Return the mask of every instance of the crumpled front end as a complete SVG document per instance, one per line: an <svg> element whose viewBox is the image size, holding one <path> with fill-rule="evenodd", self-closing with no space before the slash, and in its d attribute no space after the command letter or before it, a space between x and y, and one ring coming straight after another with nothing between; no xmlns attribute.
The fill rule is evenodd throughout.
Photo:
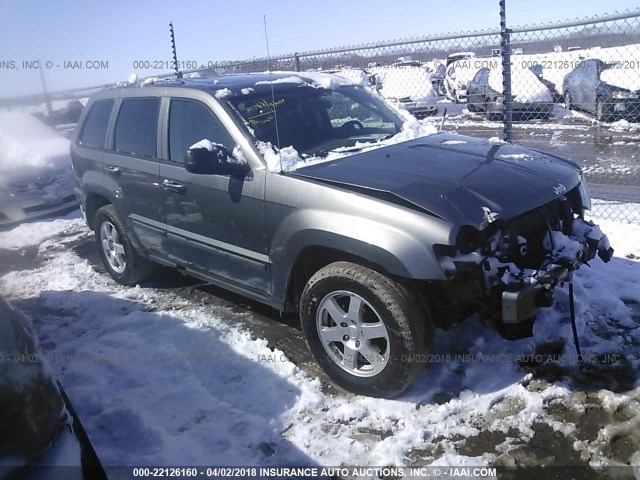
<svg viewBox="0 0 640 480"><path fill-rule="evenodd" d="M488 226L481 231L468 227L463 227L459 230L455 246L436 246L442 268L450 279L447 294L455 298L456 284L463 283L476 287L467 293L486 324L499 330L504 337L512 339L531 336L537 308L552 306L554 288L563 281L571 281L573 272L597 256L607 263L614 254L609 241L597 225L583 218L584 209L589 203L584 188L580 185L570 192L542 206L511 219L500 219L487 212Z"/></svg>

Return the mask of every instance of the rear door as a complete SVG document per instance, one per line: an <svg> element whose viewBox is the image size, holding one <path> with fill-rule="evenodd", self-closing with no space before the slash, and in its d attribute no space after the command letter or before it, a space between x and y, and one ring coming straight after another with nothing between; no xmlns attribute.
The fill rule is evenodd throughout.
<svg viewBox="0 0 640 480"><path fill-rule="evenodd" d="M95 189L100 187L97 173L103 173L105 145L107 140L107 132L115 101L114 99L105 99L95 101L88 106L88 112L82 124L76 141L71 149L71 156L76 182L75 192L85 205L85 181L94 183L91 187Z"/></svg>
<svg viewBox="0 0 640 480"><path fill-rule="evenodd" d="M104 162L105 177L109 189L115 197L114 206L123 220L127 222L134 234L133 241L152 253L162 252L161 240L164 233L164 223L159 182L158 137L160 102L160 97L145 97L121 99L109 150L105 153Z"/></svg>
<svg viewBox="0 0 640 480"><path fill-rule="evenodd" d="M204 139L225 146L230 152L236 148L236 143L214 111L215 105L191 98L167 98L164 106L166 130L165 154L160 169L160 181L162 188L162 201L166 221L168 253L170 260L214 278L227 287L247 289L258 295L263 295L269 291L269 261L267 246L264 198L265 174L264 170L252 170L244 179L226 175L200 175L187 172L183 165L188 148Z"/></svg>

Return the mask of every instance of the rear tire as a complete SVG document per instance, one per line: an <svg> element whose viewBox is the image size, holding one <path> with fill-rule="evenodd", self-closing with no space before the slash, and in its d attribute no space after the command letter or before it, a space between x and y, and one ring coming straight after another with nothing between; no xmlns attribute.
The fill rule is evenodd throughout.
<svg viewBox="0 0 640 480"><path fill-rule="evenodd" d="M416 377L424 366L433 341L434 331L430 317L416 297L405 287L374 270L348 262L337 262L326 266L313 275L304 289L300 303L301 325L310 349L317 361L336 385L350 392L377 397L392 397L403 391Z"/></svg>
<svg viewBox="0 0 640 480"><path fill-rule="evenodd" d="M94 224L95 228L96 246L105 267L110 276L117 282L126 286L134 286L141 281L149 277L153 272L153 264L138 254L131 243L126 230L117 213L112 205L105 205L96 212Z"/></svg>

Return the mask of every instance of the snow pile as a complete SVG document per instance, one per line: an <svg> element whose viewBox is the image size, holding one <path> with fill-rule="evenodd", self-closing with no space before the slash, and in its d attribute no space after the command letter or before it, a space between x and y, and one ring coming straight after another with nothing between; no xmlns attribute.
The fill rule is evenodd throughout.
<svg viewBox="0 0 640 480"><path fill-rule="evenodd" d="M71 213L64 219L58 219L46 222L38 222L26 224L22 224L9 231L0 232L0 248L16 250L20 249L33 245L38 245L51 238L66 236L72 236L75 232L82 231L84 225L84 221L80 216L79 210Z"/></svg>
<svg viewBox="0 0 640 480"><path fill-rule="evenodd" d="M380 92L384 98L397 100L408 97L412 99L410 100L436 104L436 94L431 81L431 77L429 73L425 68L407 66L406 67L396 68L391 67L380 71L378 75L382 84Z"/></svg>
<svg viewBox="0 0 640 480"><path fill-rule="evenodd" d="M551 427L550 450L558 437L594 465L611 463L611 444L616 437L625 442L637 434L637 411L633 398L640 399L638 387L590 392L608 376L606 369L581 388L565 376L545 381L545 373L515 360L536 354L540 345L564 339L563 355L554 371L580 376L589 373L575 368L566 288L557 288L554 307L540 310L532 338L508 342L473 318L447 332L438 331L431 362L404 395L389 401L347 394L326 394L314 374L295 366L280 350L245 329L254 313L213 297L206 303L176 296L183 288L123 288L95 269L80 253L93 246L93 237L80 221L68 220L55 223L24 225L12 232L0 232L0 244L38 245L43 261L34 268L0 275L0 293L11 297L21 309L34 312L34 323L46 352L61 360L53 363L104 465L409 465L493 465L514 461L529 451L542 452L536 431L542 424ZM584 354L621 353L628 356L628 371L635 372L640 366L639 326L630 304L640 302L639 263L617 257L605 266L598 258L575 274L576 310ZM637 231L619 223L606 229L619 256L637 252ZM597 405L613 416L606 426L598 425L597 415L589 435L575 433ZM47 230L58 236L42 242L41 232ZM483 435L499 439L486 447ZM640 463L637 454L620 462ZM559 416L553 410L567 408L570 414ZM482 447L479 453L468 446L473 443ZM298 334L292 328L286 342Z"/></svg>
<svg viewBox="0 0 640 480"><path fill-rule="evenodd" d="M292 171L309 165L331 161L347 156L372 150L378 148L420 138L439 132L434 126L417 120L407 113L410 119L404 122L401 132L388 139L373 143L369 142L358 142L352 147L337 148L325 157L301 157L293 146L282 147L278 153L270 142L257 141L256 143L259 151L267 163L267 170L276 173Z"/></svg>
<svg viewBox="0 0 640 480"><path fill-rule="evenodd" d="M511 89L514 103L552 103L553 99L551 93L547 87L539 80L535 74L528 69L518 67L513 64L511 69L512 85ZM489 86L496 91L502 93L503 89L502 64L495 68L491 69L489 76Z"/></svg>
<svg viewBox="0 0 640 480"><path fill-rule="evenodd" d="M256 85L260 85L283 84L300 84L305 82L299 77L292 74L292 76L280 78L274 80L264 81L259 81L254 84Z"/></svg>
<svg viewBox="0 0 640 480"><path fill-rule="evenodd" d="M226 88L225 88L215 91L215 94L214 94L217 99L220 99L233 95L233 93L230 89Z"/></svg>
<svg viewBox="0 0 640 480"><path fill-rule="evenodd" d="M217 143L211 141L207 139L202 139L189 147L189 150L196 149L207 149L210 153L214 151L215 147L219 147L226 148L223 144ZM246 164L247 162L246 158L243 153L240 147L236 145L233 150L232 155L234 156L227 156L226 162L236 164Z"/></svg>
<svg viewBox="0 0 640 480"><path fill-rule="evenodd" d="M0 112L0 184L10 176L14 176L23 170L31 168L48 168L57 169L70 167L69 141L36 118L26 113L12 112Z"/></svg>
<svg viewBox="0 0 640 480"><path fill-rule="evenodd" d="M346 68L336 72L335 75L345 78L350 81L355 85L359 85L365 87L370 85L369 78L366 71L361 69Z"/></svg>
<svg viewBox="0 0 640 480"><path fill-rule="evenodd" d="M348 76L343 76L321 72L306 72L298 74L301 76L312 81L313 85L318 88L334 89L341 86L354 85L354 81Z"/></svg>

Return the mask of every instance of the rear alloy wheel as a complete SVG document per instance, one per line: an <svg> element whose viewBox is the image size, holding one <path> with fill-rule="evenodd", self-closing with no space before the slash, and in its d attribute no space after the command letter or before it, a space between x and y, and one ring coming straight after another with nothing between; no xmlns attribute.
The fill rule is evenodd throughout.
<svg viewBox="0 0 640 480"><path fill-rule="evenodd" d="M301 298L300 311L302 328L313 355L334 383L340 387L351 392L378 397L390 397L398 394L412 382L423 367L432 342L433 334L430 318L415 297L403 286L383 275L368 268L348 262L336 262L321 269L308 281Z"/></svg>
<svg viewBox="0 0 640 480"><path fill-rule="evenodd" d="M153 264L136 253L130 241L125 228L112 205L106 205L99 209L96 214L94 223L97 248L104 265L110 276L120 284L132 286L147 278L153 271Z"/></svg>

